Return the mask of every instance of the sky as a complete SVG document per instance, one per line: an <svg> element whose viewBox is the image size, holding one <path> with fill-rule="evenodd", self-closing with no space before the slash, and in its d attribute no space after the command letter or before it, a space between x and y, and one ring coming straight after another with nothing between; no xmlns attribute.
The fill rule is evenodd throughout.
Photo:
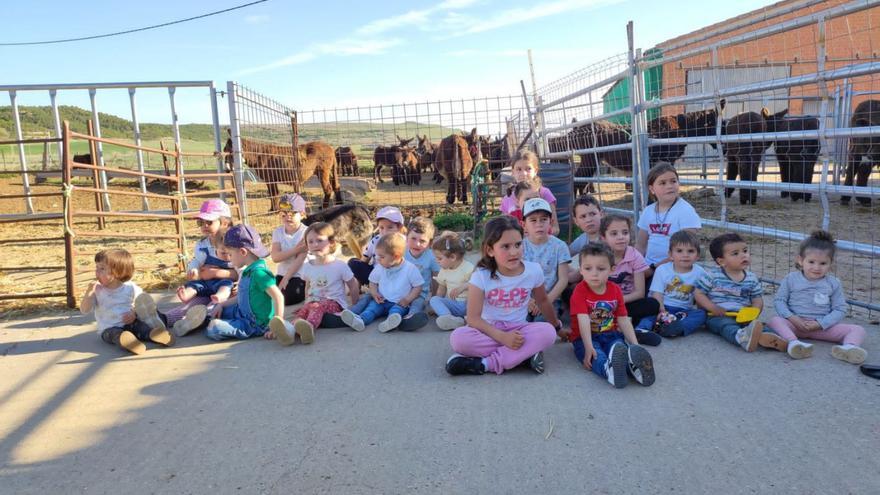
<svg viewBox="0 0 880 495"><path fill-rule="evenodd" d="M364 2L270 0L257 5L208 18L134 34L72 43L32 46L0 46L0 59L5 60L0 84L210 80L224 90L228 81L236 81L298 110L520 94L520 79L530 86L527 50L532 48L536 81L539 87L576 70L626 51L626 22L634 21L636 47L647 49L663 41L767 5L769 1L744 0L733 2L690 0L663 2L648 0L423 0ZM239 5L248 0L118 2L101 0L76 2L51 0L36 2L12 2L4 6L4 27L0 34L0 42L36 41L101 34L166 22ZM176 97L180 123L211 121L208 95L205 90L180 90ZM170 122L168 91L144 90L138 92L140 122ZM99 92L99 110L129 118L127 91ZM59 103L88 107L87 91L59 92ZM48 93L19 92L19 105L48 105ZM0 95L0 105L8 104L8 95Z"/></svg>

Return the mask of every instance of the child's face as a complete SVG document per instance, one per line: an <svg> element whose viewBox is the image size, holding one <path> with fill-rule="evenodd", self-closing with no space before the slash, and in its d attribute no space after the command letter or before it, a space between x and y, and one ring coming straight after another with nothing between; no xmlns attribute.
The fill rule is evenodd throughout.
<svg viewBox="0 0 880 495"><path fill-rule="evenodd" d="M385 235L389 233L394 233L399 232L400 228L399 224L383 218L378 220L378 231L380 236Z"/></svg>
<svg viewBox="0 0 880 495"><path fill-rule="evenodd" d="M723 249L723 257L715 260L723 268L736 271L740 271L744 270L748 267L750 259L749 249L745 242L733 242L725 245Z"/></svg>
<svg viewBox="0 0 880 495"><path fill-rule="evenodd" d="M581 230L591 236L595 236L598 232L602 216L602 212L596 205L577 205L574 212L575 214L575 223Z"/></svg>
<svg viewBox="0 0 880 495"><path fill-rule="evenodd" d="M401 262L402 256L398 256L383 249L377 248L375 252L376 256L376 260L379 264L385 268L390 268L397 265Z"/></svg>
<svg viewBox="0 0 880 495"><path fill-rule="evenodd" d="M824 250L813 249L809 249L805 252L803 257L797 256L798 264L802 267L802 271L805 277L809 280L818 280L827 275L831 268L832 260L828 252Z"/></svg>
<svg viewBox="0 0 880 495"><path fill-rule="evenodd" d="M430 243L430 240L427 235L412 231L407 234L407 246L410 252L413 256L418 257L427 249Z"/></svg>
<svg viewBox="0 0 880 495"><path fill-rule="evenodd" d="M540 197L538 191L533 189L528 189L520 192L519 196L517 196L517 204L519 209L523 209L522 208L524 204L528 199L536 198Z"/></svg>
<svg viewBox="0 0 880 495"><path fill-rule="evenodd" d="M435 250L434 253L436 259L441 268L446 269L452 269L456 267L460 261L461 257L451 253L447 254L442 251Z"/></svg>
<svg viewBox="0 0 880 495"><path fill-rule="evenodd" d="M196 219L196 223L200 230L201 234L205 237L210 237L216 234L219 230L221 226L220 219L211 221L200 219Z"/></svg>
<svg viewBox="0 0 880 495"><path fill-rule="evenodd" d="M229 248L228 246L229 260L231 265L237 268L243 267L247 265L251 262L251 253L245 248Z"/></svg>
<svg viewBox="0 0 880 495"><path fill-rule="evenodd" d="M287 230L295 230L299 228L301 224L302 218L302 213L297 211L280 211L279 213L281 221Z"/></svg>
<svg viewBox="0 0 880 495"><path fill-rule="evenodd" d="M616 253L623 253L626 249L630 242L630 229L628 223L624 221L613 221L608 226L602 240Z"/></svg>
<svg viewBox="0 0 880 495"><path fill-rule="evenodd" d="M512 165L512 174L516 182L531 181L537 175L537 171L528 160L519 160Z"/></svg>
<svg viewBox="0 0 880 495"><path fill-rule="evenodd" d="M580 272L583 278L590 287L595 290L598 289L604 291L604 287L606 286L608 277L613 267L610 262L607 256L599 255L588 255L580 257Z"/></svg>
<svg viewBox="0 0 880 495"><path fill-rule="evenodd" d="M545 212L539 212L541 211L530 214L524 221L524 229L529 240L533 242L543 242L548 239L551 227L550 215Z"/></svg>
<svg viewBox="0 0 880 495"><path fill-rule="evenodd" d="M679 196L679 183L677 175L673 172L669 171L657 177L653 184L648 186L649 190L657 199L657 201L666 204L670 204L676 200Z"/></svg>
<svg viewBox="0 0 880 495"><path fill-rule="evenodd" d="M223 245L219 245L216 250L217 258L229 262L231 259L230 253L230 249Z"/></svg>
<svg viewBox="0 0 880 495"><path fill-rule="evenodd" d="M102 285L106 286L112 282L114 278L109 267L106 262L96 262L95 275L98 282Z"/></svg>
<svg viewBox="0 0 880 495"><path fill-rule="evenodd" d="M307 237L307 247L309 252L314 255L326 256L331 250L331 243L328 236L319 234L311 231Z"/></svg>
<svg viewBox="0 0 880 495"><path fill-rule="evenodd" d="M513 272L520 268L522 256L522 236L518 230L511 229L504 232L497 242L487 248L485 254L490 257L494 258L499 268L507 272Z"/></svg>
<svg viewBox="0 0 880 495"><path fill-rule="evenodd" d="M699 255L697 248L688 244L678 244L670 247L669 255L673 263L674 267L684 270L688 270L693 267L697 260Z"/></svg>

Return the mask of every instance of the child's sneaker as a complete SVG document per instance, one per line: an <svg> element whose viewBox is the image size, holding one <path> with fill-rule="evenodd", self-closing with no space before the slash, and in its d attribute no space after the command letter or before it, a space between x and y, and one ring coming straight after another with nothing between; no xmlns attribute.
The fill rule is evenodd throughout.
<svg viewBox="0 0 880 495"><path fill-rule="evenodd" d="M311 323L304 319L300 319L295 321L293 325L295 333L299 335L302 343L305 344L310 344L314 342L315 336L314 328Z"/></svg>
<svg viewBox="0 0 880 495"><path fill-rule="evenodd" d="M175 322L172 329L174 334L178 337L183 337L203 324L207 316L207 307L204 305L196 305L187 309L185 316L181 319Z"/></svg>
<svg viewBox="0 0 880 495"><path fill-rule="evenodd" d="M865 360L867 356L867 352L861 347L850 344L845 344L841 345L836 345L832 347L831 353L834 358L854 364L862 364Z"/></svg>
<svg viewBox="0 0 880 495"><path fill-rule="evenodd" d="M662 343L662 339L661 335L649 330L641 329L635 329L635 333L637 342L642 345L654 346L658 346Z"/></svg>
<svg viewBox="0 0 880 495"><path fill-rule="evenodd" d="M462 375L466 374L477 375L485 374L486 370L482 363L482 358L478 357L467 357L460 354L454 354L447 360L446 367L446 371L451 375Z"/></svg>
<svg viewBox="0 0 880 495"><path fill-rule="evenodd" d="M543 374L545 370L544 356L541 350L529 359L529 367L537 373L539 374Z"/></svg>
<svg viewBox="0 0 880 495"><path fill-rule="evenodd" d="M465 326L465 322L464 318L459 317L451 315L443 315L436 318L436 323L439 328L443 330L454 330L460 327Z"/></svg>
<svg viewBox="0 0 880 495"><path fill-rule="evenodd" d="M158 316L157 306L155 302L149 294L143 292L136 297L134 306L138 320L145 324L151 329L166 329L166 326L162 319Z"/></svg>
<svg viewBox="0 0 880 495"><path fill-rule="evenodd" d="M396 328L401 324L402 320L402 316L397 313L391 313L383 322L379 323L378 327L378 331L384 333L388 332Z"/></svg>
<svg viewBox="0 0 880 495"><path fill-rule="evenodd" d="M781 352L787 352L789 348L789 342L776 334L771 332L763 332L759 337L759 345L765 348L774 349Z"/></svg>
<svg viewBox="0 0 880 495"><path fill-rule="evenodd" d="M810 357L812 354L813 348L812 344L802 342L798 340L795 340L788 342L786 349L787 354L794 359L801 359Z"/></svg>
<svg viewBox="0 0 880 495"><path fill-rule="evenodd" d="M164 327L159 328L155 328L150 331L149 336L150 340L158 344L166 346L171 346L175 344L176 340L175 335Z"/></svg>
<svg viewBox="0 0 880 495"><path fill-rule="evenodd" d="M758 346L763 326L762 322L753 321L752 322L738 330L736 334L736 342L747 352L754 352Z"/></svg>
<svg viewBox="0 0 880 495"><path fill-rule="evenodd" d="M362 319L357 315L350 310L346 308L340 315L340 317L345 324L356 331L360 332L365 330L365 325Z"/></svg>
<svg viewBox="0 0 880 495"><path fill-rule="evenodd" d="M119 338L118 345L122 348L134 354L139 355L146 352L146 347L131 331L124 331L120 333Z"/></svg>
<svg viewBox="0 0 880 495"><path fill-rule="evenodd" d="M290 324L277 315L269 321L269 329L272 331L275 338L281 345L288 346L293 345L295 335L294 331Z"/></svg>
<svg viewBox="0 0 880 495"><path fill-rule="evenodd" d="M605 364L605 370L608 382L617 388L623 388L628 384L627 371L628 366L627 357L627 346L620 342L613 344L607 360Z"/></svg>
<svg viewBox="0 0 880 495"><path fill-rule="evenodd" d="M652 358L646 349L638 345L629 345L627 357L628 363L628 370L631 376L640 384L644 386L649 386L653 384L655 380L655 375Z"/></svg>

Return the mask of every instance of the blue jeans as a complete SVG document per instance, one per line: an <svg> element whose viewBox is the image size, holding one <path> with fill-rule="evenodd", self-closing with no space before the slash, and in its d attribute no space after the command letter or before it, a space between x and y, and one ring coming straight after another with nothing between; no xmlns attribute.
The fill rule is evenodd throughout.
<svg viewBox="0 0 880 495"><path fill-rule="evenodd" d="M438 296L433 296L429 302L430 305L438 317L440 316L449 315L460 317L465 317L467 308L466 301L460 301Z"/></svg>
<svg viewBox="0 0 880 495"><path fill-rule="evenodd" d="M720 336L727 341L738 346L739 344L736 339L736 334L744 325L737 324L735 319L727 316L709 316L707 320L707 327L710 332Z"/></svg>
<svg viewBox="0 0 880 495"><path fill-rule="evenodd" d="M231 289L233 285L233 281L230 279L210 279L208 280L195 280L186 282L184 287L196 289L196 297L209 297L217 293L218 290L222 287L228 287Z"/></svg>
<svg viewBox="0 0 880 495"><path fill-rule="evenodd" d="M538 315L534 315L529 314L527 317L527 321L532 322L545 322L547 321L544 317L543 313L539 313ZM560 318L562 311L562 304L560 300L556 300L552 302L553 308L558 319Z"/></svg>
<svg viewBox="0 0 880 495"><path fill-rule="evenodd" d="M697 308L687 309L679 308L671 306L666 306L666 311L671 314L682 313L686 314L685 319L677 320L670 330L670 332L659 332L665 337L689 336L701 328L706 322L706 311ZM656 315L643 318L638 323L636 328L650 331L654 326L657 316Z"/></svg>
<svg viewBox="0 0 880 495"><path fill-rule="evenodd" d="M390 301L386 301L380 304L376 302L371 298L366 308L359 315L365 325L368 325L378 318L382 316L393 314L399 314L402 316L407 313L408 309Z"/></svg>
<svg viewBox="0 0 880 495"><path fill-rule="evenodd" d="M245 314L237 304L223 307L220 318L212 320L208 326L205 334L208 338L218 341L228 339L247 339L255 336L259 336L265 333L266 329L258 326L252 316L253 315Z"/></svg>
<svg viewBox="0 0 880 495"><path fill-rule="evenodd" d="M353 306L349 308L353 313L358 314L362 313L366 308L369 303L373 300L371 295L368 293L362 294L358 300Z"/></svg>
<svg viewBox="0 0 880 495"><path fill-rule="evenodd" d="M418 313L424 312L425 304L426 306L424 297L420 296L413 300L410 304L407 312L405 316L407 319Z"/></svg>
<svg viewBox="0 0 880 495"><path fill-rule="evenodd" d="M607 378L607 374L605 370L605 364L608 360L608 355L613 345L618 342L626 344L623 334L615 331L613 332L604 332L597 334L591 334L592 344L596 352L596 356L592 362L591 368L593 372L603 378ZM585 347L582 340L579 338L572 342L574 352L578 362L582 364L586 355Z"/></svg>

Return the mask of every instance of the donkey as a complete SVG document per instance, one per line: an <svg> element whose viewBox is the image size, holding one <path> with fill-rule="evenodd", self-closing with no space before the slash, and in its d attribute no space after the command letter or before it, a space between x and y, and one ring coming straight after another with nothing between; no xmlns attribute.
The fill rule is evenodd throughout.
<svg viewBox="0 0 880 495"><path fill-rule="evenodd" d="M873 165L880 165L880 136L870 136L866 137L850 138L849 157L846 170L845 185L852 186L854 177L856 175L856 185L860 187L866 187ZM850 127L859 127L880 126L880 100L866 100L857 105L851 119ZM872 202L871 197L856 197L857 201L864 206L870 206ZM850 202L850 196L841 196L841 203L847 206Z"/></svg>
<svg viewBox="0 0 880 495"><path fill-rule="evenodd" d="M411 168L417 167L418 160L412 148L407 145L416 138L402 139L396 135L399 145L386 146L382 145L376 147L374 151L374 177L378 182L383 183L381 176L382 167L387 165L392 167L392 178L394 185L417 183L412 173Z"/></svg>
<svg viewBox="0 0 880 495"><path fill-rule="evenodd" d="M470 134L466 135L453 134L443 139L440 143L435 153L435 165L437 169L448 181L447 198L447 204L454 204L456 196L463 204L467 204L467 190L471 173L475 164L482 160L482 155L480 147L480 137L477 133L477 129L473 128Z"/></svg>

